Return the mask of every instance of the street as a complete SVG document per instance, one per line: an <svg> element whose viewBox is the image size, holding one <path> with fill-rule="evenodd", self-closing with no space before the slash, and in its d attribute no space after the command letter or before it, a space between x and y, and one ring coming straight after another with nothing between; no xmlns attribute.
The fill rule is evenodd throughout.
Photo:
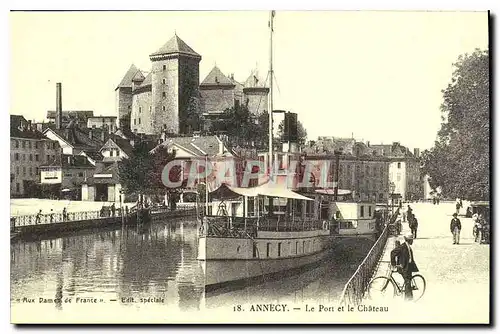
<svg viewBox="0 0 500 334"><path fill-rule="evenodd" d="M398 311L397 319L393 318L393 322L450 322L457 323L464 322L487 323L489 316L489 305L490 245L482 245L475 243L472 234L472 219L459 216L462 226L459 245L453 245L450 224L454 210L454 203L443 203L436 205L429 203L410 203L419 224L417 237L412 246L415 261L419 269L419 273L425 277L427 284L425 295L417 303L406 303L396 300ZM386 274L389 257L389 253L393 246L393 239L388 240L389 245L383 254L377 275ZM402 235L409 232L408 224L404 222ZM393 317L395 313L389 312ZM403 241L401 235L399 240Z"/></svg>

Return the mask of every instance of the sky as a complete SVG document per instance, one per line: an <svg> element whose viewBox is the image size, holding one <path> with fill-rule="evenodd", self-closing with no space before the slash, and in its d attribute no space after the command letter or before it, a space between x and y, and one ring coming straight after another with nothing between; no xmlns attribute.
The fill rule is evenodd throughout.
<svg viewBox="0 0 500 334"><path fill-rule="evenodd" d="M453 65L459 55L488 47L488 17L486 12L320 11L277 11L273 39L275 83L274 108L296 112L312 140L320 136L352 137L375 144L398 142L409 147L432 148L441 120L442 91L451 80ZM20 114L31 120L43 121L47 110L55 109L55 88L57 82L62 82L63 110L85 109L94 111L95 115L117 115L115 89L131 63L148 72L151 67L149 56L176 34L203 57L200 63L200 82L216 64L226 74L234 73L235 79L243 83L253 69L257 68L264 79L269 69L269 13L265 11L176 12L15 12L10 14L10 114Z"/></svg>

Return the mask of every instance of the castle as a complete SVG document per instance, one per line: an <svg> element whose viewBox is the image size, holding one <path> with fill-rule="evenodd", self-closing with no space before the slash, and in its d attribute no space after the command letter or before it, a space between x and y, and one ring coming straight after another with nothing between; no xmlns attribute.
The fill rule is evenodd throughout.
<svg viewBox="0 0 500 334"><path fill-rule="evenodd" d="M243 104L247 105L250 112L255 115L266 112L268 108L268 97L269 89L259 77L257 71L253 71L246 81L242 84L235 80L233 75L226 76L216 65L200 84L199 77L199 64L202 57L175 34L169 41L158 50L150 55L151 65L151 71L142 71L132 64L115 90L117 101L117 110L120 129L127 129L139 134L156 135L163 133L174 135L189 134L192 130L187 119L194 113L206 120L217 118L227 109Z"/></svg>

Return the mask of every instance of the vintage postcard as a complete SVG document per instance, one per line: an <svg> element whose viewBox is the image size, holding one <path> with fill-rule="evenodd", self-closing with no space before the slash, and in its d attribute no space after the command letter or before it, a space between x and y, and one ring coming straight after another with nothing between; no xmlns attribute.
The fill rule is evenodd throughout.
<svg viewBox="0 0 500 334"><path fill-rule="evenodd" d="M186 324L377 324L490 324L490 95L489 12L482 11L89 11L41 12L15 11L10 13L10 250L11 322L15 324L51 323Z"/></svg>

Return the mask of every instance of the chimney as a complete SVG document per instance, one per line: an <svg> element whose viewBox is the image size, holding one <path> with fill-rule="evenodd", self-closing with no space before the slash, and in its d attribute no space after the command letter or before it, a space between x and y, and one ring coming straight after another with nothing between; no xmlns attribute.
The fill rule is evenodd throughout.
<svg viewBox="0 0 500 334"><path fill-rule="evenodd" d="M414 156L417 158L419 158L420 151L419 148L414 148Z"/></svg>
<svg viewBox="0 0 500 334"><path fill-rule="evenodd" d="M56 83L56 128L61 130L62 126L62 88L61 83Z"/></svg>
<svg viewBox="0 0 500 334"><path fill-rule="evenodd" d="M367 147L370 147L370 141L367 141Z"/></svg>
<svg viewBox="0 0 500 334"><path fill-rule="evenodd" d="M104 142L105 140L105 135L106 133L103 128L101 131L101 141Z"/></svg>

